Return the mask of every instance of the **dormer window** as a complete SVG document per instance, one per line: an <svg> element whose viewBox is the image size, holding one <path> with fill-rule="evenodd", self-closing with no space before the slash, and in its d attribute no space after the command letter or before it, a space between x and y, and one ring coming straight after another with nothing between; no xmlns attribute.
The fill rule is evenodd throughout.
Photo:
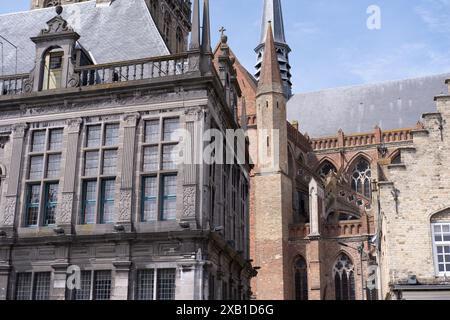
<svg viewBox="0 0 450 320"><path fill-rule="evenodd" d="M64 56L63 50L59 48L55 48L47 52L44 59L43 87L41 88L44 90L48 90L61 88L62 66L63 54Z"/></svg>

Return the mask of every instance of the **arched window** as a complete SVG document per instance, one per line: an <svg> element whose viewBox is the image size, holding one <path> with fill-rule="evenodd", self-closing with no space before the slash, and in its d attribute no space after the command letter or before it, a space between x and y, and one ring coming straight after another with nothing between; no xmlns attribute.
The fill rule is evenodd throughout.
<svg viewBox="0 0 450 320"><path fill-rule="evenodd" d="M183 34L181 28L178 27L176 33L176 52L179 53L184 51L184 39Z"/></svg>
<svg viewBox="0 0 450 320"><path fill-rule="evenodd" d="M170 33L171 23L172 23L169 11L165 10L167 11L164 14L164 20L163 31L165 39L167 43L170 41Z"/></svg>
<svg viewBox="0 0 450 320"><path fill-rule="evenodd" d="M324 179L332 172L336 173L337 171L336 167L330 162L329 161L325 161L321 166L319 170L319 175Z"/></svg>
<svg viewBox="0 0 450 320"><path fill-rule="evenodd" d="M353 170L352 175L351 185L353 190L369 198L371 197L371 177L372 175L370 165L368 161L362 158L357 161L357 162Z"/></svg>
<svg viewBox="0 0 450 320"><path fill-rule="evenodd" d="M450 276L450 210L446 210L433 216L431 221L432 225L433 247L434 256L436 272L438 276Z"/></svg>
<svg viewBox="0 0 450 320"><path fill-rule="evenodd" d="M44 62L42 80L42 90L46 90L55 89L61 88L61 84L63 61L63 56L64 54L62 48L55 48L48 50L44 56Z"/></svg>
<svg viewBox="0 0 450 320"><path fill-rule="evenodd" d="M46 0L44 3L44 7L51 7L56 6L61 4L61 1L59 0Z"/></svg>
<svg viewBox="0 0 450 320"><path fill-rule="evenodd" d="M355 287L354 266L350 258L346 254L342 253L339 257L334 267L333 271L335 278L335 294L336 300L355 300Z"/></svg>
<svg viewBox="0 0 450 320"><path fill-rule="evenodd" d="M306 261L303 257L299 257L296 261L295 266L295 299L298 300L308 300L308 285L307 266Z"/></svg>

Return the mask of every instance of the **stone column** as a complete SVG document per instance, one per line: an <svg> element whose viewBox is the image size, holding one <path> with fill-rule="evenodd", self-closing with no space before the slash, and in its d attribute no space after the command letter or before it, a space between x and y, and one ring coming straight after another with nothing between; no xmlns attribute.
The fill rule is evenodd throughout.
<svg viewBox="0 0 450 320"><path fill-rule="evenodd" d="M183 138L184 150L183 148L184 162L182 182L182 210L180 210L179 218L182 223L189 224L196 227L198 206L197 208L198 188L198 169L202 160L202 155L201 151L202 143L201 125L200 120L202 116L202 112L201 108L195 109L187 110L185 114L185 129L188 136Z"/></svg>
<svg viewBox="0 0 450 320"><path fill-rule="evenodd" d="M54 268L53 279L53 288L51 292L51 300L65 300L66 286L67 273L67 269L69 265L68 263L57 263L52 265L53 270Z"/></svg>
<svg viewBox="0 0 450 320"><path fill-rule="evenodd" d="M17 210L21 172L25 134L28 127L25 123L20 123L13 126L12 135L12 148L10 162L10 171L8 175L6 197L0 213L1 217L0 222L0 228L7 232L7 236L12 236L15 218Z"/></svg>
<svg viewBox="0 0 450 320"><path fill-rule="evenodd" d="M310 236L316 236L320 235L319 224L323 215L325 209L324 204L324 192L323 188L322 188L313 177L309 185L310 211Z"/></svg>
<svg viewBox="0 0 450 320"><path fill-rule="evenodd" d="M71 234L71 227L73 212L75 193L76 178L79 176L76 171L77 165L79 141L79 137L82 121L79 117L78 119L70 119L67 123L67 143L65 157L65 164L64 169L62 196L56 216L56 222L59 227L64 229L66 234Z"/></svg>
<svg viewBox="0 0 450 320"><path fill-rule="evenodd" d="M141 114L138 113L125 114L122 119L123 133L123 142L121 171L121 182L118 209L116 220L118 224L124 225L127 231L131 231L131 226L133 190L133 181L135 157L136 128Z"/></svg>
<svg viewBox="0 0 450 320"><path fill-rule="evenodd" d="M114 285L114 289L112 292L111 300L128 300L129 280L130 271L131 265L131 261L119 261L113 263L115 270Z"/></svg>

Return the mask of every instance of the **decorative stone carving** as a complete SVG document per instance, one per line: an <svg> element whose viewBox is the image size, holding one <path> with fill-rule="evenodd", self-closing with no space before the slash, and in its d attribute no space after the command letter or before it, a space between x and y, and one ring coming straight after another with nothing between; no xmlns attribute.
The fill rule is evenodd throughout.
<svg viewBox="0 0 450 320"><path fill-rule="evenodd" d="M196 198L196 187L194 186L185 186L183 192L183 217L195 217L196 213L196 206L195 202Z"/></svg>
<svg viewBox="0 0 450 320"><path fill-rule="evenodd" d="M76 73L73 73L68 81L67 86L73 88L78 87L80 84L80 75Z"/></svg>
<svg viewBox="0 0 450 320"><path fill-rule="evenodd" d="M59 207L59 211L56 218L58 226L59 225L66 225L71 223L72 217L73 207L74 197L73 193L63 193L61 203Z"/></svg>
<svg viewBox="0 0 450 320"><path fill-rule="evenodd" d="M47 22L48 28L41 31L41 35L45 35L58 33L65 32L73 32L72 28L69 27L67 21L62 18L62 17L58 15L52 19Z"/></svg>
<svg viewBox="0 0 450 320"><path fill-rule="evenodd" d="M84 121L80 118L75 118L77 119L70 119L67 121L68 131L70 133L79 133L81 126L81 125L83 122Z"/></svg>
<svg viewBox="0 0 450 320"><path fill-rule="evenodd" d="M14 219L16 208L17 201L16 197L10 197L6 198L5 203L3 210L2 224L8 226L13 225L14 223Z"/></svg>
<svg viewBox="0 0 450 320"><path fill-rule="evenodd" d="M197 108L186 109L184 113L186 117L186 121L198 121L202 119L203 113L203 109L199 107Z"/></svg>
<svg viewBox="0 0 450 320"><path fill-rule="evenodd" d="M120 192L119 210L118 215L118 222L129 222L131 218L132 197L132 190L130 189L121 189Z"/></svg>
<svg viewBox="0 0 450 320"><path fill-rule="evenodd" d="M125 114L122 119L123 122L125 127L136 127L137 125L137 123L140 118L140 114L138 113L128 113L130 114Z"/></svg>
<svg viewBox="0 0 450 320"><path fill-rule="evenodd" d="M13 138L24 138L26 130L27 130L28 126L27 124L23 123L20 123L13 125L12 130Z"/></svg>

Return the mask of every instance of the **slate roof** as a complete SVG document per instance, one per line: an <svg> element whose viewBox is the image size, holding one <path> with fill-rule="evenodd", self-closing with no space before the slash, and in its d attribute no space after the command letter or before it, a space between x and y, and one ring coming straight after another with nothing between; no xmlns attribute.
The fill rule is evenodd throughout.
<svg viewBox="0 0 450 320"><path fill-rule="evenodd" d="M289 121L298 120L302 134L306 132L312 137L334 136L340 128L347 134L371 132L377 124L384 130L388 130L401 128L414 127L421 118L423 113L436 112L435 96L449 92L444 80L450 79L450 74L441 74L413 79L401 80L367 85L329 89L315 92L296 94L289 100L287 113Z"/></svg>
<svg viewBox="0 0 450 320"><path fill-rule="evenodd" d="M167 55L170 53L153 20L144 0L116 0L110 4L96 5L96 0L67 5L63 6L64 10L62 16L77 33L81 36L79 42L83 48L89 52L97 64ZM28 73L34 67L35 53L35 44L29 39L37 35L41 30L47 27L46 22L56 16L55 7L10 14L0 15L0 34L18 47L18 73ZM4 75L15 74L15 52L12 47L4 45Z"/></svg>

